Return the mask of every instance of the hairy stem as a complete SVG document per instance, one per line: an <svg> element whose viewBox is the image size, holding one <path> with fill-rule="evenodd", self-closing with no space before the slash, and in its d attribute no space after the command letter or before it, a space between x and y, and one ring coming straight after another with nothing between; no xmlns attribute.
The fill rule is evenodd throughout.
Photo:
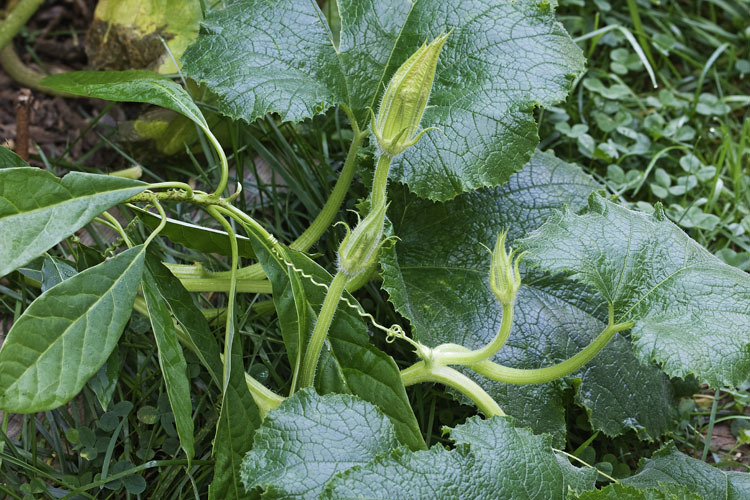
<svg viewBox="0 0 750 500"><path fill-rule="evenodd" d="M350 146L345 161L335 185L323 208L311 224L290 246L293 250L306 251L315 244L332 223L344 200L353 179L356 168L356 158L362 143L367 134L360 131L355 121L350 115L354 136Z"/></svg>
<svg viewBox="0 0 750 500"><path fill-rule="evenodd" d="M300 388L311 387L314 381L315 373L321 350L348 279L343 273L337 272L330 285L322 306L311 337L306 350L302 366L300 381Z"/></svg>
<svg viewBox="0 0 750 500"><path fill-rule="evenodd" d="M482 348L477 350L467 350L463 347L450 344L438 347L433 350L434 362L440 364L449 364L472 365L488 359L498 352L505 344L509 336L512 326L514 308L512 304L503 304L503 310L501 324L495 338L488 344ZM446 351L440 348L445 347Z"/></svg>
<svg viewBox="0 0 750 500"><path fill-rule="evenodd" d="M601 351L615 334L620 331L626 330L632 327L632 322L614 324L610 323L587 347L572 357L558 364L548 367L537 369L517 369L497 364L488 360L477 363L466 365L470 368L480 374L497 381L518 385L527 384L541 384L564 377L576 371L588 362Z"/></svg>
<svg viewBox="0 0 750 500"><path fill-rule="evenodd" d="M65 97L78 97L69 93L48 88L44 86L40 83L47 75L25 65L16 52L13 44L8 44L0 50L0 65L5 72L14 80L22 86L56 96Z"/></svg>
<svg viewBox="0 0 750 500"><path fill-rule="evenodd" d="M0 26L0 50L7 45L26 23L43 2L45 0L20 0L15 7L10 11L5 19Z"/></svg>
<svg viewBox="0 0 750 500"><path fill-rule="evenodd" d="M407 386L424 382L436 382L454 388L472 400L480 410L488 417L506 415L494 400L475 382L455 369L441 365L427 366L423 360L400 372L403 384Z"/></svg>
<svg viewBox="0 0 750 500"><path fill-rule="evenodd" d="M391 161L391 157L385 155L381 155L378 160L374 173L371 197L371 206L374 207L381 203L386 203L386 193L389 169Z"/></svg>

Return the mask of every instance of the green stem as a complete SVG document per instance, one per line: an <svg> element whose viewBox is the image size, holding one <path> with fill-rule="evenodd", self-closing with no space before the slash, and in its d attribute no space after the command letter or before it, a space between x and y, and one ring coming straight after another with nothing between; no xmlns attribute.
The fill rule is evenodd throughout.
<svg viewBox="0 0 750 500"><path fill-rule="evenodd" d="M633 323L628 321L627 323L611 324L600 333L586 348L567 360L552 366L539 369L517 369L497 364L488 360L466 366L482 375L497 381L519 385L544 383L564 377L576 371L598 354L616 333L631 328Z"/></svg>
<svg viewBox="0 0 750 500"><path fill-rule="evenodd" d="M385 155L381 155L378 160L374 173L371 197L371 206L373 207L386 202L386 193L389 169L391 161L391 157Z"/></svg>
<svg viewBox="0 0 750 500"><path fill-rule="evenodd" d="M0 50L7 45L26 23L43 2L45 0L20 0L17 4L8 14L4 21L0 25Z"/></svg>
<svg viewBox="0 0 750 500"><path fill-rule="evenodd" d="M302 366L300 381L300 388L310 387L313 384L318 360L323 345L346 284L348 278L343 273L337 272L330 285L322 306L310 340L306 350Z"/></svg>
<svg viewBox="0 0 750 500"><path fill-rule="evenodd" d="M190 292L229 292L232 284L232 279L202 278L186 278L178 277L186 290ZM272 290L271 283L267 280L238 280L236 282L236 291L240 293L260 293L271 294Z"/></svg>
<svg viewBox="0 0 750 500"><path fill-rule="evenodd" d="M420 361L401 372L402 381L405 386L426 382L436 382L454 388L472 400L480 410L488 417L506 415L493 398L486 393L479 385L468 377L454 369L446 366L438 365L434 365L428 368L424 361Z"/></svg>
<svg viewBox="0 0 750 500"><path fill-rule="evenodd" d="M229 381L231 370L231 355L235 332L234 323L234 306L236 295L236 278L235 274L238 261L238 245L234 230L231 225L216 207L206 207L207 212L221 224L229 236L231 249L231 269L230 286L228 295L224 350L224 368L222 394L225 394Z"/></svg>
<svg viewBox="0 0 750 500"><path fill-rule="evenodd" d="M501 324L495 338L488 344L482 348L477 350L469 351L462 346L457 346L450 344L438 347L433 350L434 362L438 364L449 364L472 365L488 359L498 352L505 344L509 336L512 326L514 308L512 304L503 304L503 310ZM441 347L448 348L444 352ZM453 349L458 347L458 351Z"/></svg>
<svg viewBox="0 0 750 500"><path fill-rule="evenodd" d="M355 121L350 117L354 134L346 159L333 190L321 211L310 225L290 246L293 250L306 251L315 244L332 223L344 200L353 179L356 168L356 158L362 143L367 134L360 131Z"/></svg>
<svg viewBox="0 0 750 500"><path fill-rule="evenodd" d="M40 83L47 75L31 68L25 65L16 52L13 44L8 44L0 50L0 65L5 72L14 80L22 86L56 96L71 98L76 96L66 92L54 90L44 86Z"/></svg>

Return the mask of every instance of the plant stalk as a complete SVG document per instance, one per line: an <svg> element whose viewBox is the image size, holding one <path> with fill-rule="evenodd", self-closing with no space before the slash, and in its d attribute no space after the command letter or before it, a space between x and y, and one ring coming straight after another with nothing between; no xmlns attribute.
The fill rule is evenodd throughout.
<svg viewBox="0 0 750 500"><path fill-rule="evenodd" d="M13 38L22 28L44 1L45 0L20 0L14 8L10 11L5 19L0 26L0 50L11 42Z"/></svg>
<svg viewBox="0 0 750 500"><path fill-rule="evenodd" d="M476 405L487 417L498 416L504 416L505 414L496 402L475 382L455 369L442 365L434 365L428 368L424 361L420 361L401 372L402 382L407 386L424 382L436 382L454 388L472 400Z"/></svg>
<svg viewBox="0 0 750 500"><path fill-rule="evenodd" d="M438 347L433 350L434 362L438 364L449 364L472 365L488 359L498 352L506 343L512 328L513 314L513 304L503 304L503 308L501 324L495 338L490 343L478 350L468 350L464 347L453 344L448 344ZM448 348L444 351L440 347Z"/></svg>
<svg viewBox="0 0 750 500"><path fill-rule="evenodd" d="M564 377L576 371L588 362L601 351L616 333L631 328L633 323L629 323L611 324L606 328L584 349L572 357L558 364L548 367L537 369L517 369L497 364L488 360L477 363L466 365L471 369L482 375L497 381L518 385L527 384L541 384Z"/></svg>
<svg viewBox="0 0 750 500"><path fill-rule="evenodd" d="M346 284L348 280L347 276L340 272L337 272L332 281L327 292L311 337L306 350L302 366L300 381L300 388L311 387L314 381L315 372L320 354L334 316Z"/></svg>
<svg viewBox="0 0 750 500"><path fill-rule="evenodd" d="M371 207L374 207L381 203L386 203L386 194L389 169L391 161L391 157L385 155L381 155L378 160L374 173L371 197Z"/></svg>

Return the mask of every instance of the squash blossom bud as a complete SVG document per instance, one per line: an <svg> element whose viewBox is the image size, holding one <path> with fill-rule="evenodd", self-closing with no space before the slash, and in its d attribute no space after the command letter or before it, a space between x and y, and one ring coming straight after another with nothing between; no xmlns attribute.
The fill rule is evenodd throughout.
<svg viewBox="0 0 750 500"><path fill-rule="evenodd" d="M380 203L363 219L357 225L354 230L350 232L347 227L347 234L341 243L338 252L338 269L351 279L367 269L375 263L382 243L383 230L386 211L386 203Z"/></svg>
<svg viewBox="0 0 750 500"><path fill-rule="evenodd" d="M521 280L519 269L519 265L522 255L516 255L516 251L511 249L510 254L506 251L505 242L507 235L507 230L498 234L497 241L492 255L489 279L490 287L500 303L504 305L510 305L514 302Z"/></svg>
<svg viewBox="0 0 750 500"><path fill-rule="evenodd" d="M371 126L379 147L383 154L393 157L416 143L427 130L419 131L419 127L433 84L438 58L449 33L437 37L429 45L424 44L405 62L400 66L391 79L384 93L376 119L373 114Z"/></svg>

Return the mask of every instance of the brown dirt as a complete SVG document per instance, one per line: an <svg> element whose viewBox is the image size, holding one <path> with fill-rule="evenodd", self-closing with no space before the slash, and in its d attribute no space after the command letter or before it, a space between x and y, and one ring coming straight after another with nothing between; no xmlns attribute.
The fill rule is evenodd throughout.
<svg viewBox="0 0 750 500"><path fill-rule="evenodd" d="M125 118L122 107L116 106L105 115L94 130L84 131L107 104L103 101L88 99L66 99L48 95L39 91L32 91L29 129L31 165L42 166L42 153L54 164L64 169L72 163L77 163L101 141L97 133L107 134L107 127L114 127L117 122ZM21 33L14 38L14 46L20 58L26 65L39 71L51 73L87 69L87 59L85 51L86 34L97 0L47 0L35 14ZM15 103L22 88L0 68L0 144L15 149L17 130ZM106 148L102 148L78 164L104 169L118 168L122 161L117 154ZM62 155L71 144L69 153Z"/></svg>

